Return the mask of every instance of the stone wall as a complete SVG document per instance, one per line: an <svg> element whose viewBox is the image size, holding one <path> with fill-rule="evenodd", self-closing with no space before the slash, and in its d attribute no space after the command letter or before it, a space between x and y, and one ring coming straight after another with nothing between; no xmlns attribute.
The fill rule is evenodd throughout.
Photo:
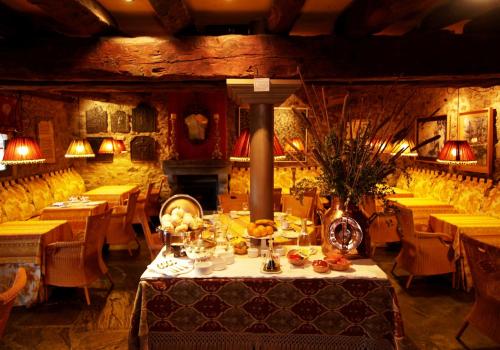
<svg viewBox="0 0 500 350"><path fill-rule="evenodd" d="M20 124L20 135L33 137L37 140L37 125L39 120L48 120L52 121L54 128L55 162L51 163L21 165L11 166L10 171L4 174L0 173L1 179L8 179L19 178L58 170L70 167L74 161L65 158L64 155L69 144L73 136L78 134L77 120L75 116L77 112L77 105L72 99L61 99L35 96L27 94L22 94L18 101L18 109ZM13 133L8 133L11 139L14 135Z"/></svg>

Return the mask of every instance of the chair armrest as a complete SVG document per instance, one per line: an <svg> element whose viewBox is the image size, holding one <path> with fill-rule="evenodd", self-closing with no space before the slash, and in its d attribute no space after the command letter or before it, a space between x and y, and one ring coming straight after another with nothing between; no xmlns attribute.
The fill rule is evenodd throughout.
<svg viewBox="0 0 500 350"><path fill-rule="evenodd" d="M415 235L419 238L437 238L445 242L449 243L453 241L453 238L449 235L444 233L436 232L431 232L415 231Z"/></svg>
<svg viewBox="0 0 500 350"><path fill-rule="evenodd" d="M127 206L117 206L113 208L111 216L122 216L127 214Z"/></svg>

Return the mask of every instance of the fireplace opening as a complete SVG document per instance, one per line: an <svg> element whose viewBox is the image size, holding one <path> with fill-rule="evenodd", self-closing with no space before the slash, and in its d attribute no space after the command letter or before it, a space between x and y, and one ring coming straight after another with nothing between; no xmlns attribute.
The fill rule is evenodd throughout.
<svg viewBox="0 0 500 350"><path fill-rule="evenodd" d="M218 175L177 175L177 192L187 194L195 198L201 205L204 212L212 212L216 211L218 199L217 197L219 189L218 188Z"/></svg>

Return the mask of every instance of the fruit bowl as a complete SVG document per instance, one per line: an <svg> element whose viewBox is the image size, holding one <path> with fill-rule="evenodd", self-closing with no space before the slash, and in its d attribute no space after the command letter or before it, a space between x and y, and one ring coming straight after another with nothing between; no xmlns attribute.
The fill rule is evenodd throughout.
<svg viewBox="0 0 500 350"><path fill-rule="evenodd" d="M329 271L330 270L330 266L329 265L325 260L315 260L312 262L313 270L316 272L321 273L325 273Z"/></svg>
<svg viewBox="0 0 500 350"><path fill-rule="evenodd" d="M348 270L351 266L352 262L347 259L343 256L339 255L341 256L329 257L324 260L329 264L330 269L338 271L344 271Z"/></svg>
<svg viewBox="0 0 500 350"><path fill-rule="evenodd" d="M296 249L291 249L287 254L287 258L289 263L296 266L304 266L307 260L307 257L298 250Z"/></svg>

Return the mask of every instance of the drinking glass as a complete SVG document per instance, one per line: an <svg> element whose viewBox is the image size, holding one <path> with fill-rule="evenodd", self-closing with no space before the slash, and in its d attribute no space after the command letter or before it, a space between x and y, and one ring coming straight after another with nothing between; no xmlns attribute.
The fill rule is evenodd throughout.
<svg viewBox="0 0 500 350"><path fill-rule="evenodd" d="M242 210L244 211L248 211L249 207L248 208L248 204L247 202L243 202L242 205Z"/></svg>

